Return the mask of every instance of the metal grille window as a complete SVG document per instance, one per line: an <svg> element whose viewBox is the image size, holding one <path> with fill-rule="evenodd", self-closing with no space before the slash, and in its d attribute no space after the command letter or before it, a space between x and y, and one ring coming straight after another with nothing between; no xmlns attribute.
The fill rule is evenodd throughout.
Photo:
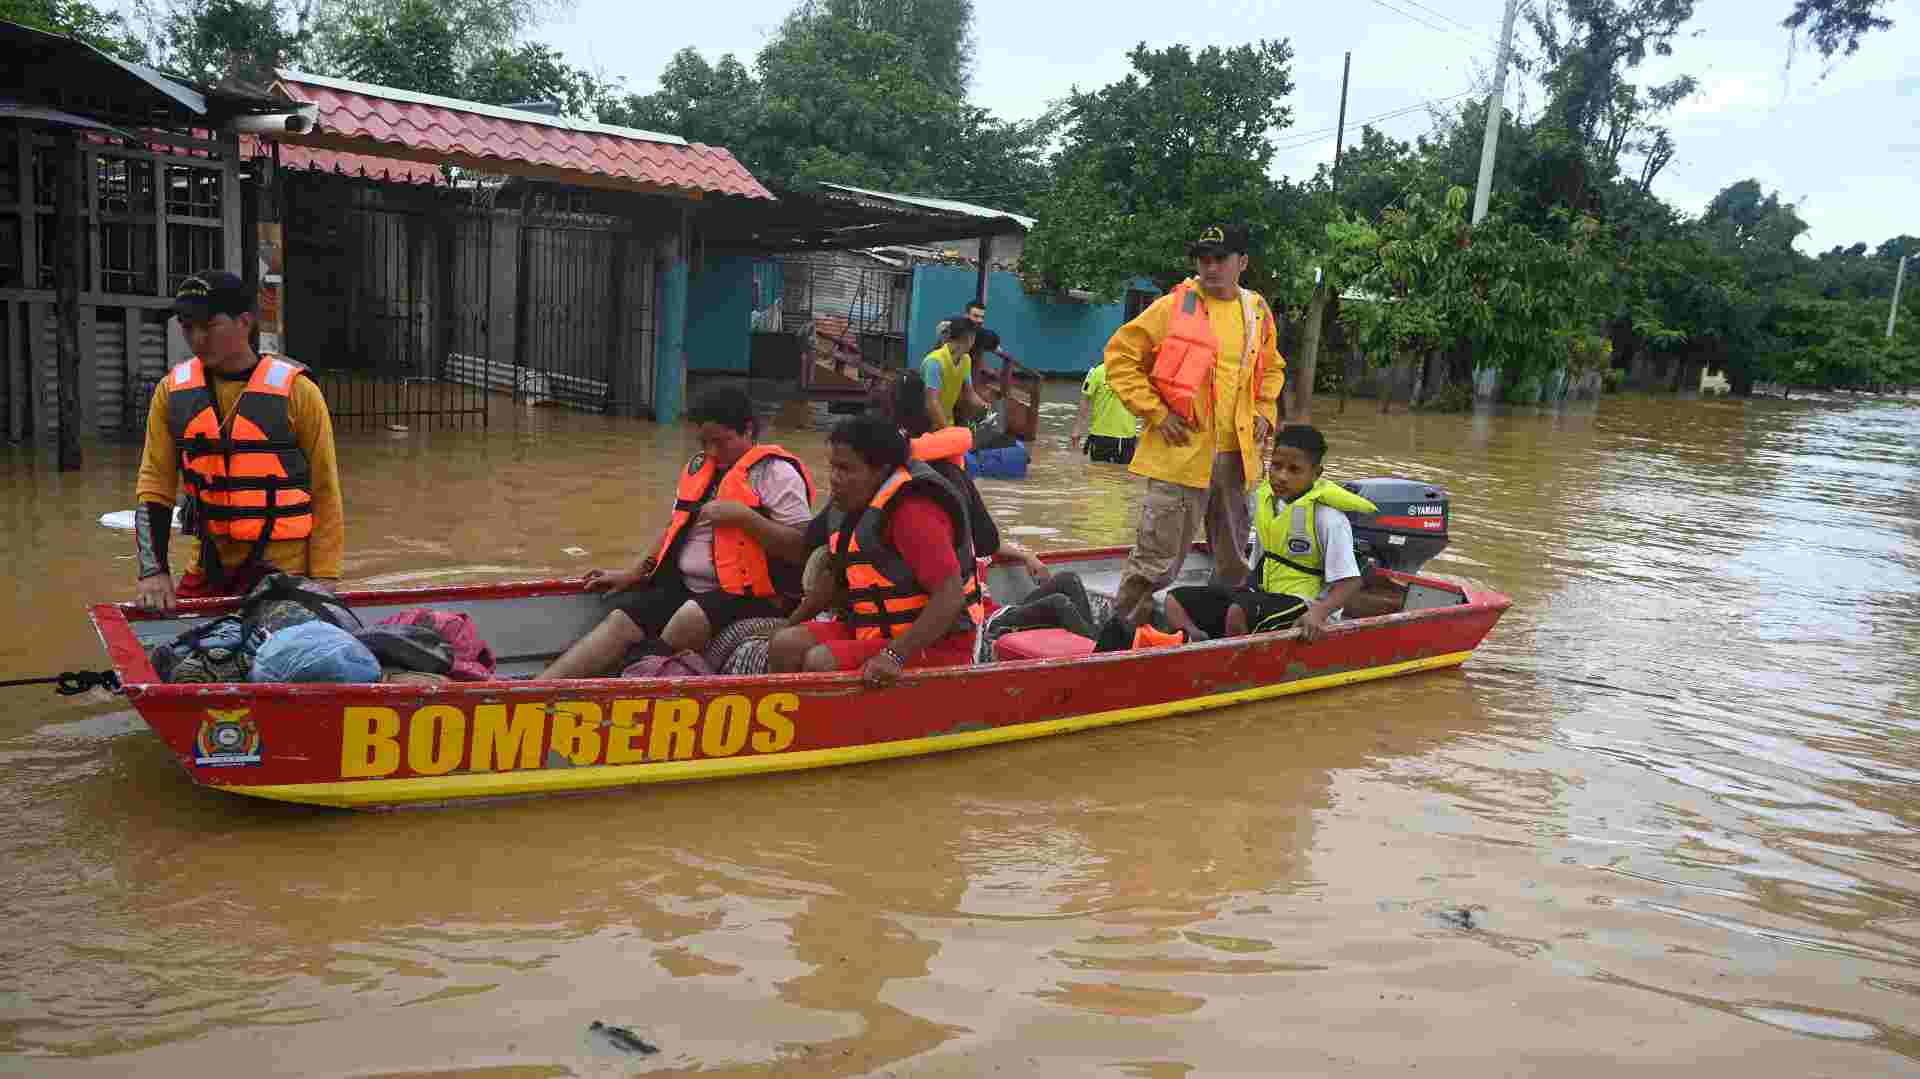
<svg viewBox="0 0 1920 1079"><path fill-rule="evenodd" d="M158 268L155 247L155 212L157 197L154 162L103 156L98 159L97 171L100 220L101 290L106 293L151 295L158 291Z"/></svg>
<svg viewBox="0 0 1920 1079"><path fill-rule="evenodd" d="M102 156L98 160L98 192L99 208L103 215L146 215L150 222L155 206L154 165L149 161Z"/></svg>
<svg viewBox="0 0 1920 1079"><path fill-rule="evenodd" d="M221 230L217 227L208 227L195 224L169 223L168 228L168 268L166 294L174 294L186 277L203 270L224 269Z"/></svg>
<svg viewBox="0 0 1920 1079"><path fill-rule="evenodd" d="M204 218L218 223L222 213L222 175L219 169L169 163L166 167L167 179L166 213L170 216Z"/></svg>

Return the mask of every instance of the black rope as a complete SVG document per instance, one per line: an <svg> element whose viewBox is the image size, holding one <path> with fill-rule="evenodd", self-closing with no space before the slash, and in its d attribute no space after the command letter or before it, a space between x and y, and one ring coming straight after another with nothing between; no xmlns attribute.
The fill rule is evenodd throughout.
<svg viewBox="0 0 1920 1079"><path fill-rule="evenodd" d="M57 693L63 696L74 696L96 688L103 688L115 693L120 691L121 683L116 670L64 672L56 676L0 681L0 688L8 688L38 685L54 685Z"/></svg>

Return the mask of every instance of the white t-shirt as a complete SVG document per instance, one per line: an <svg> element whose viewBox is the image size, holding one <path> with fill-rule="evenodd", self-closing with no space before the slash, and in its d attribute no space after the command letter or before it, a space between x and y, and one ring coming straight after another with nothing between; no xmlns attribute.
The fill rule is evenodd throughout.
<svg viewBox="0 0 1920 1079"><path fill-rule="evenodd" d="M748 480L774 521L790 527L804 529L813 516L807 499L805 484L796 468L789 462L779 458L771 458L757 463L749 470ZM679 556L679 568L688 591L698 593L713 591L720 586L713 565L713 525L700 521L692 524Z"/></svg>
<svg viewBox="0 0 1920 1079"><path fill-rule="evenodd" d="M1316 502L1314 524L1316 539L1323 556L1323 586L1317 598L1325 598L1334 583L1361 576L1354 552L1354 542L1350 520L1344 512ZM1256 527L1254 531L1252 553L1249 563L1253 568L1253 578L1249 583L1257 588L1264 548ZM1253 516L1257 520L1257 504ZM1278 512L1285 512L1283 504Z"/></svg>

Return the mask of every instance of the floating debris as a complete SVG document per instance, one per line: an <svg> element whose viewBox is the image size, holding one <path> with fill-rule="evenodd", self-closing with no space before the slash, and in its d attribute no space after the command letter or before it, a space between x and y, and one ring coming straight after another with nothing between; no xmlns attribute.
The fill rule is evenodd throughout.
<svg viewBox="0 0 1920 1079"><path fill-rule="evenodd" d="M563 553L576 558L585 556L590 553L586 549L575 546L563 547Z"/></svg>
<svg viewBox="0 0 1920 1079"><path fill-rule="evenodd" d="M623 1051L643 1055L650 1055L658 1053L659 1049L624 1027L608 1025L598 1020L590 1022L589 1031L598 1033L615 1047Z"/></svg>

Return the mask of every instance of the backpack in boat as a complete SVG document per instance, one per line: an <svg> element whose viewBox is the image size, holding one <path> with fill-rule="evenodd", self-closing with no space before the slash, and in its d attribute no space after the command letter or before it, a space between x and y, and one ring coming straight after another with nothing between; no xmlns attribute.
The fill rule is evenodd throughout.
<svg viewBox="0 0 1920 1079"><path fill-rule="evenodd" d="M250 628L264 629L269 635L277 631L319 619L350 633L363 629L362 621L332 594L298 575L276 572L265 576L243 599L240 614Z"/></svg>
<svg viewBox="0 0 1920 1079"><path fill-rule="evenodd" d="M415 608L405 610L382 619L380 626L405 625L425 626L437 632L452 649L452 664L447 673L455 681L490 681L495 679L496 659L488 643L480 637L470 616L464 613Z"/></svg>
<svg viewBox="0 0 1920 1079"><path fill-rule="evenodd" d="M161 680L172 683L200 684L248 681L254 657L269 635L265 630L248 627L240 616L229 614L189 629L170 641L154 646L148 657Z"/></svg>

